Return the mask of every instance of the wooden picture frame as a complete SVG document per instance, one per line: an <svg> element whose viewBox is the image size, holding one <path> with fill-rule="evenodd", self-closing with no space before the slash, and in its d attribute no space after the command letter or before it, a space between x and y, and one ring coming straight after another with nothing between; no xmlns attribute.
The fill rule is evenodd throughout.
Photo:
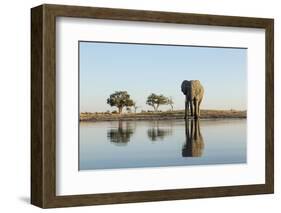
<svg viewBox="0 0 281 213"><path fill-rule="evenodd" d="M54 5L45 4L31 9L31 204L44 208L91 205L125 203L200 198L245 195L274 193L274 23L273 19L241 17L209 15L164 12L133 10L72 6ZM56 17L88 18L118 20L169 23L236 27L259 28L265 29L266 41L266 74L266 121L265 151L266 153L265 184L251 185L228 186L201 188L160 190L152 191L140 191L130 192L59 196L56 195L56 66Z"/></svg>

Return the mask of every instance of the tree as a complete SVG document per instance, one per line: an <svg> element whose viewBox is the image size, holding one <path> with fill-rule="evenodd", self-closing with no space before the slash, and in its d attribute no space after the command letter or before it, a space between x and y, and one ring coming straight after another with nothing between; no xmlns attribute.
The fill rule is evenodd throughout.
<svg viewBox="0 0 281 213"><path fill-rule="evenodd" d="M167 104L171 106L171 111L173 111L173 108L174 102L172 98L173 97L171 97L167 99Z"/></svg>
<svg viewBox="0 0 281 213"><path fill-rule="evenodd" d="M160 105L164 105L167 104L167 100L168 100L164 95L160 94L161 95L157 95L153 93L147 97L147 99L146 104L153 107L153 108L155 112L159 110L158 109Z"/></svg>
<svg viewBox="0 0 281 213"><path fill-rule="evenodd" d="M120 114L121 114L124 107L129 107L133 105L133 100L130 99L130 95L126 92L128 91L116 91L115 93L111 94L109 98L108 97L107 102L110 106L114 106L118 108L119 115Z"/></svg>

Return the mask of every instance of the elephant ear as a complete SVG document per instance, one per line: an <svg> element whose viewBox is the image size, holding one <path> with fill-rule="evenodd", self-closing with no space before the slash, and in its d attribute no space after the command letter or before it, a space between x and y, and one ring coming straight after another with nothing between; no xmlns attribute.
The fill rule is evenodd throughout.
<svg viewBox="0 0 281 213"><path fill-rule="evenodd" d="M200 81L199 82L199 95L201 96L205 95L204 94L204 89ZM203 98L204 97L202 97L202 98Z"/></svg>
<svg viewBox="0 0 281 213"><path fill-rule="evenodd" d="M188 82L187 80L184 80L181 85L181 90L184 94L185 96L187 92Z"/></svg>

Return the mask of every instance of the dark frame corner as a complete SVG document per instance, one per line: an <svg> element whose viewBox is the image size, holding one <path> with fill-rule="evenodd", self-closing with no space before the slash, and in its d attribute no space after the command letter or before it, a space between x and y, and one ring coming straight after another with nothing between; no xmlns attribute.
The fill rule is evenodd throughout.
<svg viewBox="0 0 281 213"><path fill-rule="evenodd" d="M122 203L141 202L184 199L260 194L274 193L274 19L225 16L162 12L105 8L83 7L75 6L53 5L45 4L31 9L31 204L44 208L90 205ZM257 185L228 186L188 189L177 189L153 191L130 192L116 193L81 195L56 196L56 92L55 45L55 33L56 17L60 16L80 18L87 18L152 22L165 23L188 24L237 27L258 28L266 29L266 126L266 136L265 140L266 144L266 183Z"/></svg>

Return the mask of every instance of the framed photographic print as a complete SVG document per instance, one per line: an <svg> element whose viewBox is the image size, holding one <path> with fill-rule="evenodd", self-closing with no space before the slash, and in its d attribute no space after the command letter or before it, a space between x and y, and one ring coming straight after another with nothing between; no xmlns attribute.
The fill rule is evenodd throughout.
<svg viewBox="0 0 281 213"><path fill-rule="evenodd" d="M31 124L31 204L44 208L185 199L274 193L274 66L273 19L225 16L148 11L56 5L42 5L31 9Z"/></svg>

